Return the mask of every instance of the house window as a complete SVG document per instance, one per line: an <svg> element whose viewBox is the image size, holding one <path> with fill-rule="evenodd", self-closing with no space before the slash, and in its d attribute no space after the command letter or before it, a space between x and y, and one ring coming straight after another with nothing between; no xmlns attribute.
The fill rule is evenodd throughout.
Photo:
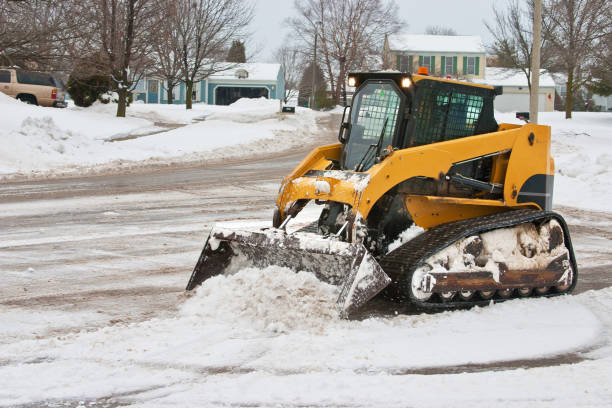
<svg viewBox="0 0 612 408"><path fill-rule="evenodd" d="M145 90L145 81L141 79L141 80L138 81L136 86L134 90L136 91L140 91L144 92Z"/></svg>
<svg viewBox="0 0 612 408"><path fill-rule="evenodd" d="M194 82L192 92L192 99L194 102L197 101L201 101L201 97L200 93L201 89L201 82Z"/></svg>
<svg viewBox="0 0 612 408"><path fill-rule="evenodd" d="M427 67L430 72L433 72L432 63L433 58L430 56L423 56L422 61L422 66Z"/></svg>
<svg viewBox="0 0 612 408"><path fill-rule="evenodd" d="M411 72L412 70L410 66L410 57L408 56L403 55L401 56L400 57L400 61L399 70L402 72Z"/></svg>
<svg viewBox="0 0 612 408"><path fill-rule="evenodd" d="M464 68L464 74L469 75L477 75L476 70L476 58L478 57L467 57L466 60L467 64Z"/></svg>
<svg viewBox="0 0 612 408"><path fill-rule="evenodd" d="M454 58L451 56L447 56L445 59L444 73L449 75L455 73L453 68L454 66Z"/></svg>

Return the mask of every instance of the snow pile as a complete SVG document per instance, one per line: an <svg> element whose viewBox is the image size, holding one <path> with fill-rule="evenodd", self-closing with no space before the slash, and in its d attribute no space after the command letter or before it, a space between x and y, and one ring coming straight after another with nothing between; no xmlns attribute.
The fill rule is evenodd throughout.
<svg viewBox="0 0 612 408"><path fill-rule="evenodd" d="M257 120L273 119L277 117L280 109L279 100L270 100L262 97L257 99L253 98L251 99L243 98L224 108L213 111L207 119L214 120L229 120L237 122L248 123Z"/></svg>
<svg viewBox="0 0 612 408"><path fill-rule="evenodd" d="M276 333L281 333L299 329L322 329L331 321L337 318L337 307L336 302L339 293L336 287L320 281L312 274L307 272L294 272L287 268L272 266L264 269L246 268L231 276L216 276L205 281L192 298L185 302L181 309L181 316L186 317L196 316L203 319L202 324L209 321L232 322L249 327Z"/></svg>
<svg viewBox="0 0 612 408"><path fill-rule="evenodd" d="M177 316L131 324L118 324L97 330L0 344L0 361L7 362L0 367L0 405L35 403L51 398L66 399L128 396L130 403L142 403L146 406L189 406L263 405L346 405L346 396L339 397L330 391L319 395L319 388L327 378L336 378L335 392L349 386L357 393L374 378L385 376L405 379L406 386L424 376L397 375L420 369L548 357L591 347L602 337L601 323L593 313L608 314L607 306L593 306L593 294L551 299L528 299L464 311L372 318L361 321L341 321L329 314L333 292L307 277L285 270L268 269L261 271L243 271L242 275L220 279L212 278L196 296L187 300ZM297 384L284 388L274 384L278 379L304 378L317 385L310 394L312 400L291 391ZM247 392L237 385L255 378L267 384L263 393L258 386ZM610 289L598 292L598 298L610 299ZM378 391L376 398L387 398ZM443 378L451 382L456 375ZM580 369L581 365L573 365L572 370ZM487 378L494 380L497 373Z"/></svg>

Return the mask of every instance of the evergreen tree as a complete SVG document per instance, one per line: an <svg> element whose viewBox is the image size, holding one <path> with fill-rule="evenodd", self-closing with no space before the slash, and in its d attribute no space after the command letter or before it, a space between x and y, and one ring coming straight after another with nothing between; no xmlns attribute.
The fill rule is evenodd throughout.
<svg viewBox="0 0 612 408"><path fill-rule="evenodd" d="M299 90L298 105L303 106L307 106L312 93L313 65L312 61L311 63L307 65L303 72L299 85ZM319 97L326 94L327 84L320 66L316 63L315 68L315 96Z"/></svg>
<svg viewBox="0 0 612 408"><path fill-rule="evenodd" d="M229 50L226 60L227 62L242 63L246 63L245 47L244 43L238 40L234 40Z"/></svg>

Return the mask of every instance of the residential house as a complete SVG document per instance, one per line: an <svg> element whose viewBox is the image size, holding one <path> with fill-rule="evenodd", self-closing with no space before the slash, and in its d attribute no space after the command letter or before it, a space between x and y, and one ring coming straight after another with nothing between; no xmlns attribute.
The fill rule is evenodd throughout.
<svg viewBox="0 0 612 408"><path fill-rule="evenodd" d="M494 86L501 86L504 94L496 96L494 104L496 110L502 112L510 112L529 111L530 103L530 94L529 87L526 75L519 69L488 67L484 78L473 80L476 82ZM552 112L554 108L555 82L553 76L542 69L540 76L538 100L538 108L540 112Z"/></svg>
<svg viewBox="0 0 612 408"><path fill-rule="evenodd" d="M593 107L597 110L605 112L612 111L612 95L606 96L596 94L592 94L585 88L583 87L578 91L583 93L579 96L586 100L590 98ZM567 76L560 73L555 73L554 78L556 85L556 91L560 99L561 105L560 109L564 110L564 103L567 91Z"/></svg>
<svg viewBox="0 0 612 408"><path fill-rule="evenodd" d="M214 74L207 78L194 84L192 97L193 103L201 103L221 105L228 105L241 98L255 98L264 97L270 99L280 99L284 98L285 86L281 65L264 63L244 63L235 65L228 69ZM134 100L139 100L148 103L167 103L167 83L158 77L144 77L137 85L133 92ZM173 89L173 104L186 104L186 85L182 82Z"/></svg>
<svg viewBox="0 0 612 408"><path fill-rule="evenodd" d="M406 35L390 35L385 38L384 49L385 68L395 69L404 72L415 72L419 66L428 67L430 75L441 76L451 76L455 78L473 79L484 78L486 69L486 52L484 44L479 36L461 36L421 35L410 34Z"/></svg>

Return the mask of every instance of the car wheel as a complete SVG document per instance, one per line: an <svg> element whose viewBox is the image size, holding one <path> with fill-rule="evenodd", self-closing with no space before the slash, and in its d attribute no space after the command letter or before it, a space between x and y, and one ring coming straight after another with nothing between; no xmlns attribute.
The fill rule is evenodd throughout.
<svg viewBox="0 0 612 408"><path fill-rule="evenodd" d="M25 103L33 105L37 105L37 101L36 100L33 96L29 95L20 95L16 98L19 100L20 100Z"/></svg>

